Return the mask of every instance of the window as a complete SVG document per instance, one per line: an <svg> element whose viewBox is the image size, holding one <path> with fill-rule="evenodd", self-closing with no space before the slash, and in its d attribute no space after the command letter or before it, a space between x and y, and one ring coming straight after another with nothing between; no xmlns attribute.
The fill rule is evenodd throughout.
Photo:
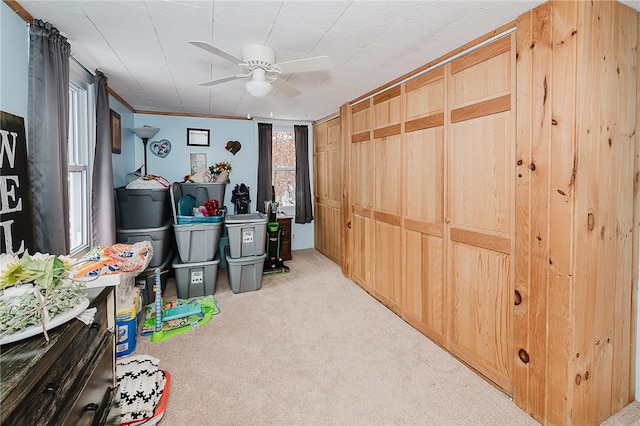
<svg viewBox="0 0 640 426"><path fill-rule="evenodd" d="M272 179L275 189L275 198L280 207L295 206L296 161L295 139L293 130L289 131L274 128L272 135Z"/></svg>
<svg viewBox="0 0 640 426"><path fill-rule="evenodd" d="M75 255L89 249L91 244L91 167L93 156L93 146L95 123L95 106L92 79L85 70L80 69L72 60L71 65L69 92L69 120L68 165L70 240L70 254Z"/></svg>

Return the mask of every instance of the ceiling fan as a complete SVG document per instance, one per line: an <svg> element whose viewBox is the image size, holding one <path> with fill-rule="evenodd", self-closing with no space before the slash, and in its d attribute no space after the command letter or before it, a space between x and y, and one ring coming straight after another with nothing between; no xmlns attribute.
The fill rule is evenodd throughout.
<svg viewBox="0 0 640 426"><path fill-rule="evenodd" d="M200 86L210 86L238 79L251 77L244 86L248 93L255 97L264 97L271 91L273 86L290 97L295 97L303 92L278 76L282 74L327 70L332 67L332 62L328 56L320 56L275 63L275 53L270 47L262 45L248 45L242 49L242 58L237 57L205 41L190 41L191 44L225 59L243 68L247 68L248 73L228 76L201 83Z"/></svg>

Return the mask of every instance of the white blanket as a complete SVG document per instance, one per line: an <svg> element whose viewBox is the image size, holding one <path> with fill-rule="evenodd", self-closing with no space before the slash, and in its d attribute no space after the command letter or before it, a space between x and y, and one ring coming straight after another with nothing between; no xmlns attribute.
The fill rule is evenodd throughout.
<svg viewBox="0 0 640 426"><path fill-rule="evenodd" d="M158 359L147 355L138 355L118 359L116 363L116 378L119 385L121 414L121 423L137 421L153 417L155 409L159 403L165 387L166 379L164 372L158 368L159 363Z"/></svg>

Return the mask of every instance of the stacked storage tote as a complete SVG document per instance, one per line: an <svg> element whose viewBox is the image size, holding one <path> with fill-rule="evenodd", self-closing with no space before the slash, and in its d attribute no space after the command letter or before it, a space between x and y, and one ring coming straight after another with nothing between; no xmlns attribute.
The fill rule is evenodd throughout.
<svg viewBox="0 0 640 426"><path fill-rule="evenodd" d="M135 285L140 288L145 306L155 301L154 279L156 267L161 269L161 286L164 291L171 269L170 261L174 258L173 249L174 243L169 202L169 188L146 188L128 189L124 187L115 188L116 198L116 240L120 243L131 244L141 241L147 240L151 242L154 254L146 269L135 278Z"/></svg>
<svg viewBox="0 0 640 426"><path fill-rule="evenodd" d="M267 218L264 213L253 213L230 215L225 218L225 225L228 233L229 245L225 247L225 257L227 264L229 281L232 290L235 294L250 291L255 291L261 288L264 263L266 256L266 234Z"/></svg>
<svg viewBox="0 0 640 426"><path fill-rule="evenodd" d="M185 299L214 294L216 289L217 272L219 263L218 247L221 233L224 225L224 215L214 216L193 216L193 209L204 205L207 200L217 200L221 208L224 201L225 183L176 183L172 184L170 188L172 209L174 218L174 230L178 253L172 264L175 274L178 298Z"/></svg>

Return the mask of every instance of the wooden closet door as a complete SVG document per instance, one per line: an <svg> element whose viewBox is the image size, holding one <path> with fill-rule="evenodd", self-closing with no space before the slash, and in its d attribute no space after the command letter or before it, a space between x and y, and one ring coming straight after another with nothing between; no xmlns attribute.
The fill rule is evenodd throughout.
<svg viewBox="0 0 640 426"><path fill-rule="evenodd" d="M449 227L448 254L448 345L451 351L507 391L511 393L512 385L513 355L512 351L513 283L514 183L515 163L514 159L515 131L512 107L514 56L511 36L507 36L446 65L448 84L448 177L446 221Z"/></svg>
<svg viewBox="0 0 640 426"><path fill-rule="evenodd" d="M326 204L328 212L326 217L328 225L325 230L326 251L326 255L340 265L342 254L342 247L341 243L343 230L342 221L342 210L341 206L342 200L342 135L340 118L328 123L327 168L327 172L330 177L327 189L327 193Z"/></svg>
<svg viewBox="0 0 640 426"><path fill-rule="evenodd" d="M342 194L342 170L341 119L339 117L314 126L315 190L315 248L338 264L341 264L342 250L341 246L342 234L342 214L341 210Z"/></svg>
<svg viewBox="0 0 640 426"><path fill-rule="evenodd" d="M396 313L401 313L402 247L401 217L402 183L403 177L401 135L401 89L397 86L373 97L374 140L373 145L373 178L374 186L373 237L374 251L372 268L374 273L372 282L375 297Z"/></svg>
<svg viewBox="0 0 640 426"><path fill-rule="evenodd" d="M371 273L372 240L371 221L373 202L372 180L373 168L373 143L372 138L371 101L367 100L351 107L351 124L352 134L350 144L350 152L349 187L351 215L350 223L352 236L350 247L348 247L351 264L352 279L368 292L372 293L373 289Z"/></svg>
<svg viewBox="0 0 640 426"><path fill-rule="evenodd" d="M404 273L402 303L402 318L435 341L444 345L445 327L445 267L444 178L444 117L445 91L444 68L442 67L406 82L404 99L406 115L403 146L405 158L404 189Z"/></svg>
<svg viewBox="0 0 640 426"><path fill-rule="evenodd" d="M325 201L326 197L328 184L327 165L327 127L325 122L321 124L314 126L314 134L313 138L314 152L314 192L315 196L314 201L314 244L315 248L326 255L325 250L327 243L325 239L327 224L325 218L327 214Z"/></svg>

